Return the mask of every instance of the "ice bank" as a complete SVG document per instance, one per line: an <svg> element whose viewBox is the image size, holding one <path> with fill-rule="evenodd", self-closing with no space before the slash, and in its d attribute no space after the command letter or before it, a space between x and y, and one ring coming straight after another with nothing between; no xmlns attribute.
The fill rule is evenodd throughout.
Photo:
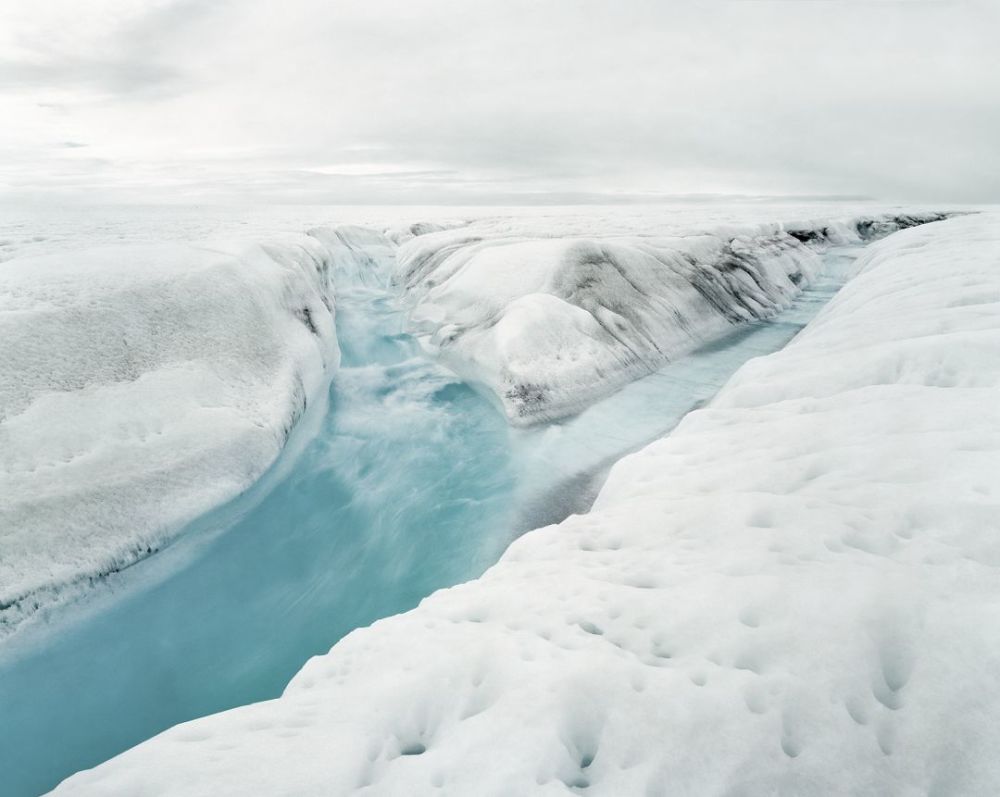
<svg viewBox="0 0 1000 797"><path fill-rule="evenodd" d="M693 413L669 436L617 464L592 513L527 534L482 579L431 596L418 609L355 632L303 668L281 698L184 724L60 786L56 794L241 795L601 794L987 794L1000 782L1000 693L994 676L1000 666L998 482L1000 471L1000 217L977 215L896 234L864 255L862 271L785 351L747 363L708 408Z"/></svg>
<svg viewBox="0 0 1000 797"><path fill-rule="evenodd" d="M564 234L552 238L518 235L516 228L503 234L483 235L479 225L435 231L405 241L400 249L398 279L414 304L410 319L430 349L465 379L484 385L514 425L557 419L573 413L707 341L719 338L737 324L768 318L785 309L818 268L817 247L832 244L862 243L899 229L943 218L940 214L886 214L845 220L719 228L707 235L582 238Z"/></svg>
<svg viewBox="0 0 1000 797"><path fill-rule="evenodd" d="M120 247L9 261L0 268L0 573L0 636L33 612L103 574L121 569L162 545L186 521L240 492L256 480L274 459L309 400L317 397L339 359L330 271L338 251L313 237L297 236L266 244L213 248L179 245Z"/></svg>

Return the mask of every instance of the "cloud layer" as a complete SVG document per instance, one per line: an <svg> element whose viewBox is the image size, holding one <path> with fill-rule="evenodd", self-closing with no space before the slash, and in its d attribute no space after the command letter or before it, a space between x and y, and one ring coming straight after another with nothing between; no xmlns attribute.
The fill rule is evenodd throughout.
<svg viewBox="0 0 1000 797"><path fill-rule="evenodd" d="M920 0L550 0L462 1L188 0L33 0L0 8L0 198L78 198L135 201L473 202L632 198L682 193L853 194L922 201L998 201L1000 187L1000 6L991 0L928 2Z"/></svg>

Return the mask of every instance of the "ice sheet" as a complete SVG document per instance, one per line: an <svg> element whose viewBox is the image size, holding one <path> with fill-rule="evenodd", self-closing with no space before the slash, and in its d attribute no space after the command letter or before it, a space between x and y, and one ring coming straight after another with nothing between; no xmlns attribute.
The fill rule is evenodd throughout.
<svg viewBox="0 0 1000 797"><path fill-rule="evenodd" d="M139 793L148 795L295 794L553 794L782 793L988 794L999 780L1000 691L993 686L1000 659L996 474L1000 472L1000 217L982 216L950 220L894 235L867 254L862 272L789 347L745 365L708 408L691 413L671 435L616 464L593 512L526 534L483 579L433 595L416 610L355 632L303 668L281 698L187 723L61 785L57 795Z"/></svg>

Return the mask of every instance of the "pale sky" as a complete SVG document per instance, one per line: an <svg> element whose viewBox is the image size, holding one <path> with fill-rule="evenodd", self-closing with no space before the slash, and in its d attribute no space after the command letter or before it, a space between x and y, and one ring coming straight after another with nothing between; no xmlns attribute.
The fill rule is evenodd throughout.
<svg viewBox="0 0 1000 797"><path fill-rule="evenodd" d="M1000 202L1000 0L493 0L363 0L1 0L0 5L0 200L165 202L224 201L443 203L594 200L694 193L773 195L861 195L906 201Z"/></svg>

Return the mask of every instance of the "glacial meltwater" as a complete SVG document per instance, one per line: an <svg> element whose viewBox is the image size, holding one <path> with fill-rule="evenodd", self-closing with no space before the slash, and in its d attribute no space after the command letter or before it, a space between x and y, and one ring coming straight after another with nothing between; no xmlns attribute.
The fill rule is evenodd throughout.
<svg viewBox="0 0 1000 797"><path fill-rule="evenodd" d="M344 360L325 402L312 408L277 463L250 493L198 520L174 545L95 586L91 597L0 645L0 785L8 797L41 794L78 769L90 767L176 723L234 706L275 697L309 657L326 651L351 630L412 607L432 591L478 576L499 557L515 535L588 508L609 466L623 455L666 433L691 409L707 401L745 360L780 349L841 286L858 249L834 249L825 254L825 274L787 310L771 321L735 328L731 335L670 364L568 420L532 429L512 430L489 401L426 357L404 331L405 318L392 291L373 285L338 286L337 327Z"/></svg>

